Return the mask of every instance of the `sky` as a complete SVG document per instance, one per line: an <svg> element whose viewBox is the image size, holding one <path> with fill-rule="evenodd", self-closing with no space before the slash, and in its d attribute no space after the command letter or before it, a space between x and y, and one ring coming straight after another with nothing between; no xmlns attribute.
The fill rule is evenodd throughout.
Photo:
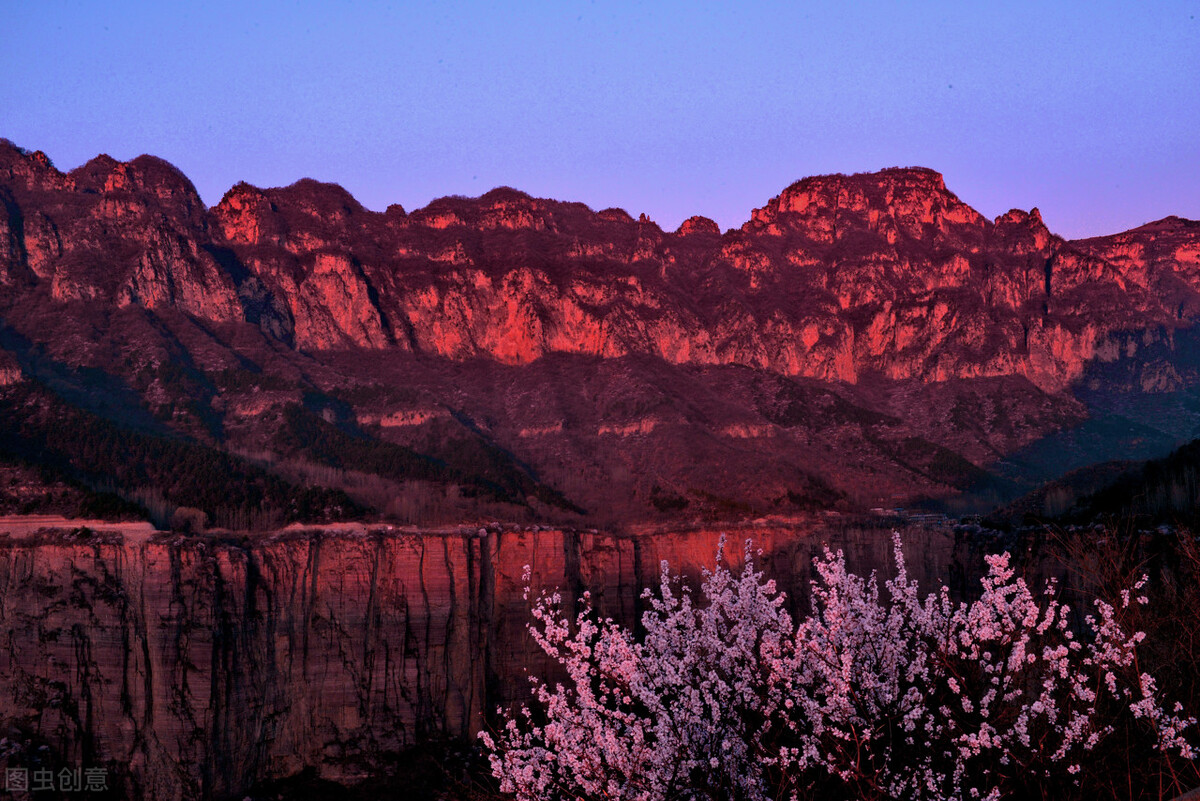
<svg viewBox="0 0 1200 801"><path fill-rule="evenodd" d="M305 176L341 184L371 210L399 202L409 211L445 194L475 196L504 184L536 195L647 214L668 231L693 213L712 217L724 228L738 226L787 185L810 174L867 172L891 166L926 166L942 172L951 191L988 216L1038 206L1051 230L1071 238L1117 232L1171 214L1200 219L1200 0L1110 3L836 2L369 2L81 2L0 0L0 137L47 153L60 169L71 169L102 152L123 160L151 152L186 172L210 206L237 182L283 187Z"/></svg>

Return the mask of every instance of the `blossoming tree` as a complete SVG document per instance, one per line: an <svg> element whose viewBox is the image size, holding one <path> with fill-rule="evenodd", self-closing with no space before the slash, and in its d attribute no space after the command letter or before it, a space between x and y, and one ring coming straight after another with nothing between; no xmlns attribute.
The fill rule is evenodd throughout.
<svg viewBox="0 0 1200 801"><path fill-rule="evenodd" d="M1196 721L1161 705L1152 676L1137 671L1137 646L1144 634L1122 632L1114 606L1101 601L1079 622L1051 583L1038 595L1010 567L1008 554L989 558L979 600L955 604L945 587L924 597L907 575L899 535L893 542L897 576L884 584L849 573L840 550L816 560L812 615L796 624L772 581L755 569L749 543L739 575L720 565L705 573L698 601L663 564L658 594L648 593L641 638L610 619L597 619L585 594L580 612L569 616L558 593L539 598L530 630L538 645L563 667L568 682L551 686L535 680L535 709L522 708L498 733L481 735L502 790L523 799L759 799L829 797L920 799L989 798L1075 780L1086 758L1123 714L1141 722L1159 749L1195 758L1184 731ZM1145 603L1142 581L1122 594L1123 605Z"/></svg>

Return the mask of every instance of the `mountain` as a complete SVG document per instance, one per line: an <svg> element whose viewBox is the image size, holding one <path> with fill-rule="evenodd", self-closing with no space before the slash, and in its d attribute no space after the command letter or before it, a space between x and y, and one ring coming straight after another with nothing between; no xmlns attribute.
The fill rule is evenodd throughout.
<svg viewBox="0 0 1200 801"><path fill-rule="evenodd" d="M342 188L306 179L284 188L234 187L210 209L179 170L149 155L123 163L103 155L68 173L5 140L0 146L0 372L10 404L19 392L44 395L126 435L178 442L283 482L275 495L228 509L209 499L208 518L238 528L256 510L274 521L344 515L353 506L333 495L305 506L288 499L308 485L344 493L364 508L410 522L486 517L619 526L679 518L719 519L937 502L976 507L1092 461L1159 456L1200 433L1200 351L1193 346L1200 309L1200 223L1172 217L1117 235L1071 242L1049 232L1036 208L988 220L949 191L939 173L917 167L807 178L784 189L733 231L697 216L670 233L647 218L497 188L478 198L444 197L419 210L367 211ZM151 470L113 480L69 438L47 452L18 413L3 424L26 432L0 440L0 457L28 468L52 461L68 479L127 498L161 497L163 510L200 501Z"/></svg>
<svg viewBox="0 0 1200 801"><path fill-rule="evenodd" d="M1195 532L1200 526L1200 439L1191 441L1161 458L1142 461L1118 461L1102 463L1068 473L994 512L988 523L1002 528L1024 523L1039 525L1044 523L1086 525L1117 521L1129 528L1151 526L1181 527Z"/></svg>

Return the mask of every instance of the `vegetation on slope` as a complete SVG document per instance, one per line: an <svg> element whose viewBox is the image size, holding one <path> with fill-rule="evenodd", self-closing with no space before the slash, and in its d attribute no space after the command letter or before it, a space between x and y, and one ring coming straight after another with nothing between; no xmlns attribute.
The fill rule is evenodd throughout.
<svg viewBox="0 0 1200 801"><path fill-rule="evenodd" d="M364 472L399 481L426 481L439 484L458 484L467 496L484 496L498 501L524 505L530 497L548 505L570 511L582 512L558 492L538 482L527 473L517 468L511 455L477 438L458 438L442 443L440 458L419 453L405 446L369 437L358 431L349 431L326 420L299 404L289 404L282 410L282 418L272 444L283 454L301 456L337 468Z"/></svg>
<svg viewBox="0 0 1200 801"><path fill-rule="evenodd" d="M1002 525L1009 521L1053 521L1062 523L1087 524L1102 518L1126 519L1139 525L1181 525L1200 531L1200 438L1181 446L1163 458L1140 462L1108 462L1071 472L1045 485L993 514L990 523Z"/></svg>
<svg viewBox="0 0 1200 801"><path fill-rule="evenodd" d="M156 436L127 428L66 403L34 382L29 382L0 391L0 456L33 465L91 488L110 490L125 498L138 501L160 527L169 524L178 507L200 510L215 525L236 528L254 528L295 521L322 522L352 518L368 512L342 492L319 487L298 487L245 460L181 437Z"/></svg>

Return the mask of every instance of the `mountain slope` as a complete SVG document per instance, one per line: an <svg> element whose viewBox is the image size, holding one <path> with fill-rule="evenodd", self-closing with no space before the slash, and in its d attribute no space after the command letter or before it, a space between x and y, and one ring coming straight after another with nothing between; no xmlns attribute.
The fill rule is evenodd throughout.
<svg viewBox="0 0 1200 801"><path fill-rule="evenodd" d="M792 184L732 232L696 216L672 233L617 209L599 211L501 188L477 198L444 198L414 212L366 210L341 188L305 179L280 190L239 184L206 210L186 176L148 155L123 164L103 155L66 174L41 155L0 142L0 315L10 360L73 402L130 425L157 426L218 448L260 455L295 480L359 483L360 499L384 513L386 495L439 498L401 514L416 519L441 503L446 514L470 514L458 501L463 487L505 487L506 515L579 514L607 523L677 515L723 517L901 503L950 496L989 480L994 467L1016 486L1026 479L1019 455L1085 422L1115 415L1163 435L1160 450L1180 441L1176 411L1199 381L1186 343L1200 311L1200 224L1173 218L1110 237L1068 243L1047 230L1036 209L987 220L948 190L939 174L919 167L810 178ZM297 403L356 441L384 442L453 469L433 477L387 476L372 457L337 465L282 445L273 432ZM1113 459L1123 440L1101 425L1098 439L1072 459ZM293 464L299 458L356 475L348 477ZM367 492L365 474L385 482Z"/></svg>

